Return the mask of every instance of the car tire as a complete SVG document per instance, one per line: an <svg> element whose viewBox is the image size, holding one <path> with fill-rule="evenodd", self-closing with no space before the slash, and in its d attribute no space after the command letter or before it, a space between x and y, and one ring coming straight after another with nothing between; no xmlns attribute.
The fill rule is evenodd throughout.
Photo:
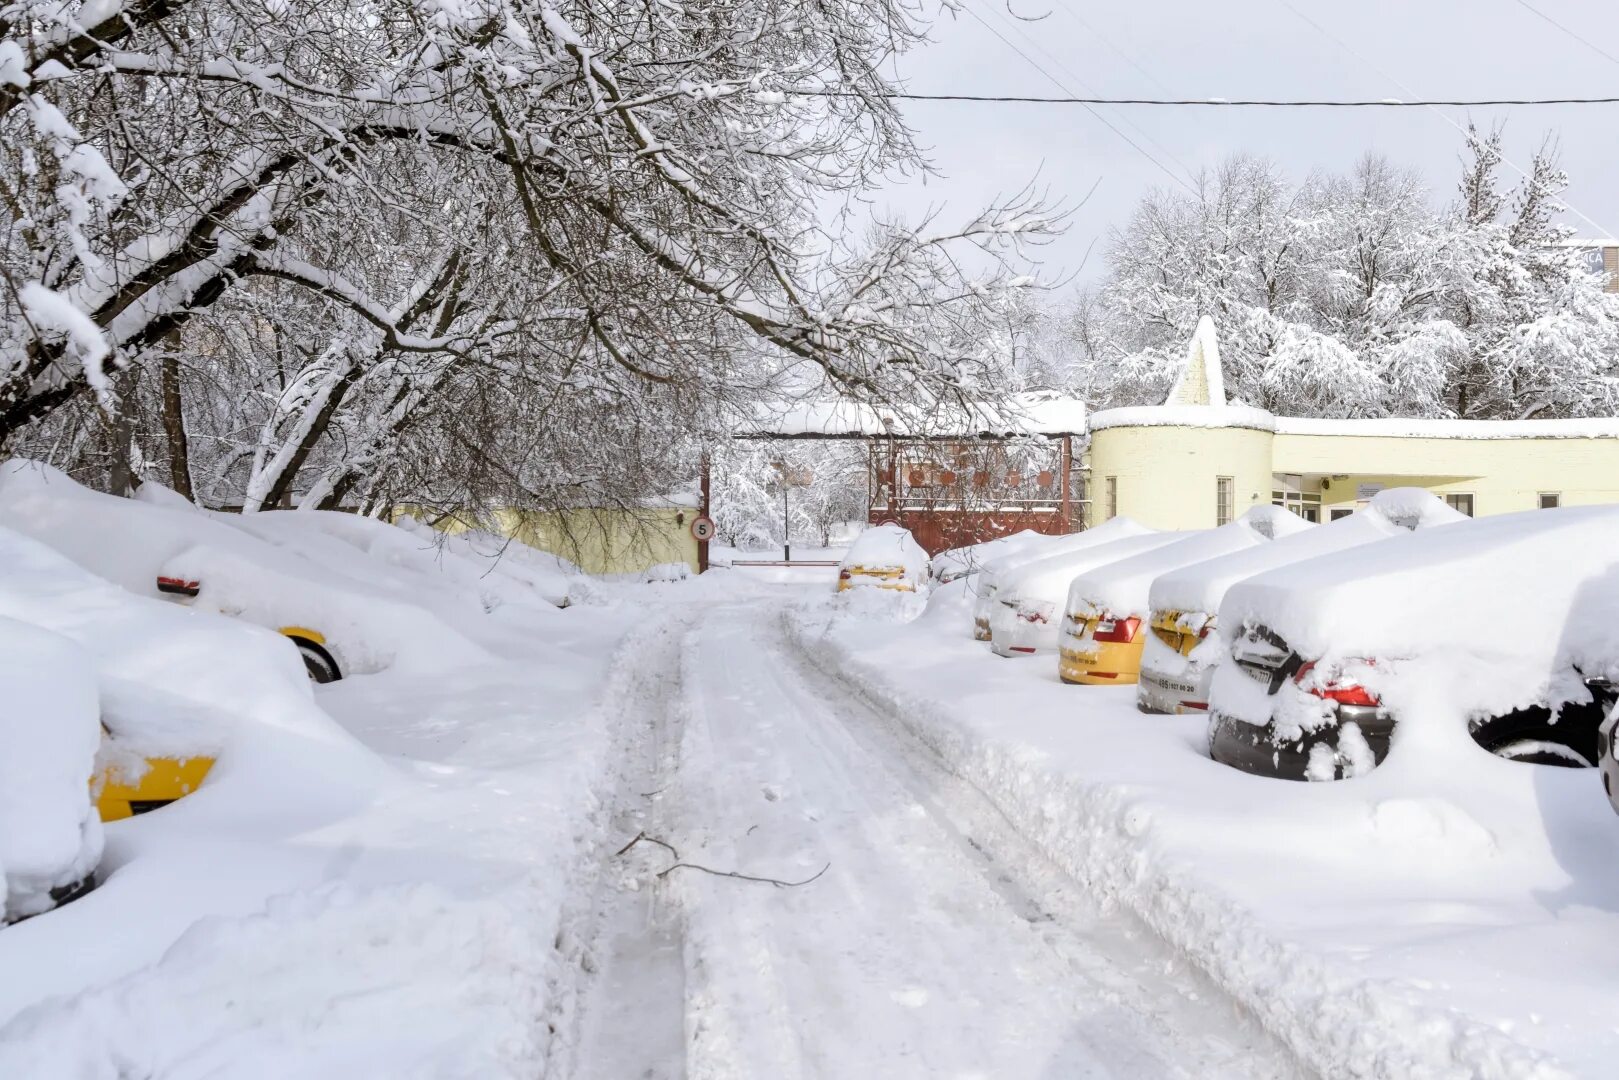
<svg viewBox="0 0 1619 1080"><path fill-rule="evenodd" d="M340 680L343 676L339 666L329 651L321 644L299 634L285 634L298 648L310 680L318 684L327 684Z"/></svg>
<svg viewBox="0 0 1619 1080"><path fill-rule="evenodd" d="M1606 713L1605 702L1600 699L1592 702L1566 704L1554 722L1549 708L1538 706L1518 710L1476 722L1470 727L1473 738L1484 749L1503 758L1530 764L1575 768L1595 767L1599 754L1598 730Z"/></svg>

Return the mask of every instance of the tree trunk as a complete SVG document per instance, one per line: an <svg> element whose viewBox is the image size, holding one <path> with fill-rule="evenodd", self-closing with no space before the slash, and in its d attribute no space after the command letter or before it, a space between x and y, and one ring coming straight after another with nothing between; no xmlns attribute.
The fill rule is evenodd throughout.
<svg viewBox="0 0 1619 1080"><path fill-rule="evenodd" d="M188 436L185 427L178 358L172 351L163 357L161 368L163 418L168 447L170 482L173 489L188 500L195 501L189 468L189 455Z"/></svg>
<svg viewBox="0 0 1619 1080"><path fill-rule="evenodd" d="M108 487L111 494L122 496L132 495L139 482L134 469L134 420L135 400L139 369L131 366L118 378L114 397L116 411L106 421L111 454L109 466Z"/></svg>

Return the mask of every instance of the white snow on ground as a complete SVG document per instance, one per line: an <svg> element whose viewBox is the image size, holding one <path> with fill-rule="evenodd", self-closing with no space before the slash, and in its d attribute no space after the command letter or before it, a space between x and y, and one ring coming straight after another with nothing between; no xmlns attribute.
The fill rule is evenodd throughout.
<svg viewBox="0 0 1619 1080"><path fill-rule="evenodd" d="M431 605L455 595L398 581L398 567L310 564L305 554L323 548L313 535L273 548L182 506L89 498L91 522L74 522L73 498L17 497L10 473L5 521L57 540L66 552L128 577L128 590L97 577L37 542L0 529L0 615L76 640L90 660L108 721L195 752L201 742L220 759L200 791L155 813L107 825L102 887L69 905L0 931L0 1077L30 1077L530 1077L562 1038L586 942L569 929L589 916L573 908L581 880L594 876L615 776L626 669L643 639L661 629L627 606L556 608L513 585L487 617L476 595L456 603L459 631L399 595L415 587ZM240 583L263 590L296 570L330 612L357 611L353 625L393 635L396 664L314 691L286 639L247 622L149 597L153 557L185 538L171 519L180 515L241 562ZM459 655L429 657L422 646L459 642ZM438 641L408 641L415 627L427 627ZM42 800L26 807L26 821L50 810Z"/></svg>
<svg viewBox="0 0 1619 1080"><path fill-rule="evenodd" d="M105 827L104 885L72 904L0 930L0 1076L36 1078L349 1077L1160 1076L1184 1077L1329 1076L1607 1076L1619 1044L1619 833L1589 771L1536 769L1477 753L1444 784L1422 789L1392 772L1322 787L1258 780L1207 760L1202 718L1140 715L1131 688L1065 688L1044 665L1006 665L963 636L970 598L963 580L923 597L872 590L834 596L835 570L723 570L672 585L594 585L597 602L559 610L518 576L478 578L402 558L386 526L283 514L251 523L258 536L158 496L105 509L104 535L143 541L114 557L62 519L58 550L1 529L0 616L72 641L109 717L175 739L212 739L220 761L200 791L167 808ZM317 583L360 629L418 589L413 623L467 644L455 663L433 662L405 641L377 671L312 689L289 643L261 625L149 596L152 552L181 534L159 513L187 516L246 566ZM123 588L62 553L128 574Z"/></svg>
<svg viewBox="0 0 1619 1080"><path fill-rule="evenodd" d="M1042 666L1006 665L960 635L966 605L938 602L908 627L834 615L824 606L808 608L789 621L794 638L825 671L860 692L978 788L1054 861L1100 896L1128 908L1257 1015L1324 1076L1593 1077L1610 1075L1619 1049L1619 982L1613 975L1619 940L1619 834L1594 770L1535 769L1478 752L1459 762L1448 782L1418 788L1385 768L1353 781L1311 786L1248 776L1207 759L1205 718L1145 715L1135 710L1134 687L1069 687Z"/></svg>

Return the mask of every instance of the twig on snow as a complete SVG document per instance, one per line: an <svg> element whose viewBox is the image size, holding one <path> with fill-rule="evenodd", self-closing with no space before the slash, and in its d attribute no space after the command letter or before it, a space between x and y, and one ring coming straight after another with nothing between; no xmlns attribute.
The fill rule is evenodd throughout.
<svg viewBox="0 0 1619 1080"><path fill-rule="evenodd" d="M813 875L801 881L793 882L772 878L747 875L738 872L717 870L698 864L677 862L659 873L657 878L663 878L673 871L682 867L694 869L716 876L734 878L742 880L770 884L776 887L798 887L809 884L824 874L830 866L830 861Z"/></svg>
<svg viewBox="0 0 1619 1080"><path fill-rule="evenodd" d="M678 860L680 856L675 847L660 839L648 835L643 831L615 853L615 857L624 855L638 843L643 840L660 846L669 851L674 858Z"/></svg>

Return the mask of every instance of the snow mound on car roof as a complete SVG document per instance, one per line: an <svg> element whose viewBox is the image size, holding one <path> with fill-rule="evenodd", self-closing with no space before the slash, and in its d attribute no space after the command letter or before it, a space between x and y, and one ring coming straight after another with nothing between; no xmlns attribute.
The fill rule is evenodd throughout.
<svg viewBox="0 0 1619 1080"><path fill-rule="evenodd" d="M1177 541L1112 564L1087 570L1073 578L1068 595L1069 611L1079 611L1084 604L1119 617L1148 615L1150 586L1161 574L1215 557L1269 543L1312 528L1311 524L1290 512L1269 505L1253 507L1236 520L1218 528L1183 535Z"/></svg>
<svg viewBox="0 0 1619 1080"><path fill-rule="evenodd" d="M1047 558L1054 558L1070 553L1131 537L1156 533L1157 531L1141 524L1126 516L1120 515L1098 525L1072 534L1049 538L1047 543L1039 544L996 556L984 564L984 572L988 580L1011 573L1020 567Z"/></svg>
<svg viewBox="0 0 1619 1080"><path fill-rule="evenodd" d="M919 582L927 577L929 561L926 552L915 540L910 531L896 524L883 524L869 527L857 536L842 560L842 567L864 566L868 568L897 567L903 568L908 579Z"/></svg>
<svg viewBox="0 0 1619 1080"><path fill-rule="evenodd" d="M931 561L932 574L936 580L980 572L988 562L1000 557L1037 549L1057 538L1031 530L1023 530L1012 534L980 543L949 549L933 557Z"/></svg>
<svg viewBox="0 0 1619 1080"><path fill-rule="evenodd" d="M1163 573L1150 585L1149 604L1151 611L1169 611L1215 613L1227 590L1240 581L1273 568L1407 533L1410 529L1470 520L1428 491L1412 488L1382 490L1361 510L1327 524L1291 532L1269 543L1246 548Z"/></svg>
<svg viewBox="0 0 1619 1080"><path fill-rule="evenodd" d="M1492 713L1533 703L1583 699L1585 690L1571 665L1583 664L1586 676L1619 675L1618 637L1611 628L1619 619L1619 506L1530 511L1476 520L1464 527L1425 529L1383 542L1275 568L1230 588L1219 612L1222 634L1228 639L1255 625L1267 626L1306 659L1378 658L1377 667L1366 670L1364 683L1397 710L1417 699L1444 704L1444 709Z"/></svg>
<svg viewBox="0 0 1619 1080"><path fill-rule="evenodd" d="M1094 568L1110 565L1182 541L1196 534L1191 532L1150 532L1126 537L1039 559L1020 567L1001 579L997 597L1004 602L1026 598L1048 599L1053 603L1061 602L1073 577Z"/></svg>

